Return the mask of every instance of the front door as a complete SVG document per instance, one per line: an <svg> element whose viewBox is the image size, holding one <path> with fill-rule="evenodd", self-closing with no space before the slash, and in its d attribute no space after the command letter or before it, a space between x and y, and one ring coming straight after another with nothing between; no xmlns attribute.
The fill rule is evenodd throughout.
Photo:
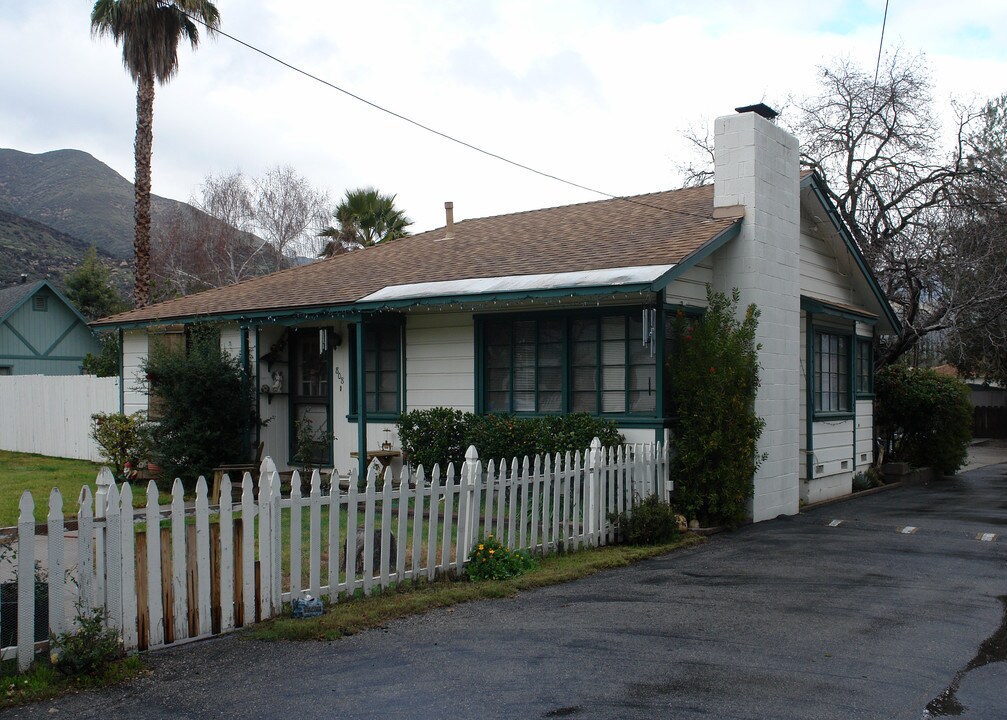
<svg viewBox="0 0 1007 720"><path fill-rule="evenodd" d="M331 341L331 331L327 328L307 328L292 331L291 356L290 409L291 465L298 467L332 466L333 440L332 424Z"/></svg>

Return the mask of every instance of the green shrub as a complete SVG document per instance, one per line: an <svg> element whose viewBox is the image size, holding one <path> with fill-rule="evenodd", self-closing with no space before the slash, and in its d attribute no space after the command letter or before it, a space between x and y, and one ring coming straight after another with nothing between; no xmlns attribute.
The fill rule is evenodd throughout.
<svg viewBox="0 0 1007 720"><path fill-rule="evenodd" d="M151 434L150 427L144 412L136 412L129 416L119 413L96 413L91 416L90 436L97 444L102 461L111 467L115 477L119 480L127 479L127 469L134 470L141 468L150 459L151 447Z"/></svg>
<svg viewBox="0 0 1007 720"><path fill-rule="evenodd" d="M102 377L117 377L119 373L120 351L118 334L114 333L105 333L101 338L101 350L97 356L89 352L84 357L82 363L82 373Z"/></svg>
<svg viewBox="0 0 1007 720"><path fill-rule="evenodd" d="M466 449L472 444L476 447L482 461L531 457L536 455L583 451L589 447L594 437L598 437L604 447L618 446L624 440L613 421L581 413L559 416L528 418L496 414L480 416L448 408L439 408L411 411L400 416L397 425L400 443L413 468L421 464L428 471L437 463L444 470L449 462L456 462L456 469L463 460Z"/></svg>
<svg viewBox="0 0 1007 720"><path fill-rule="evenodd" d="M973 421L973 414L967 386L958 379L939 375L932 369L892 365L880 370L875 377L875 422L879 435L894 452L893 460L905 461L917 467L929 466L951 475L966 462Z"/></svg>
<svg viewBox="0 0 1007 720"><path fill-rule="evenodd" d="M466 418L465 433L465 447L475 446L484 465L491 460L498 462L502 459L509 462L513 458L533 457L538 452L542 431L541 420L536 418L520 418L508 415L492 415L478 416L469 414Z"/></svg>
<svg viewBox="0 0 1007 720"><path fill-rule="evenodd" d="M589 447L595 436L600 439L602 447L613 447L621 445L625 438L619 433L616 423L609 419L594 416L587 413L573 413L562 416L547 416L540 419L540 429L536 452L550 454L581 451Z"/></svg>
<svg viewBox="0 0 1007 720"><path fill-rule="evenodd" d="M237 359L220 349L218 334L211 329L195 327L190 334L188 350L155 346L141 366L141 372L146 374L151 390L158 397L157 441L153 449L153 458L163 469L167 478L181 478L190 489L199 475L208 475L216 465L242 462L246 455L246 431L254 420L252 387Z"/></svg>
<svg viewBox="0 0 1007 720"><path fill-rule="evenodd" d="M88 675L96 675L104 671L110 663L122 657L124 653L117 631L113 628L106 627L107 614L102 607L85 614L78 613L76 620L77 630L61 634L51 639L51 662L59 672L67 676Z"/></svg>
<svg viewBox="0 0 1007 720"><path fill-rule="evenodd" d="M400 444L412 467L423 466L428 473L438 464L444 472L449 462L455 462L457 469L464 459L466 414L459 410L443 407L437 407L426 410L416 410L400 415L396 423Z"/></svg>
<svg viewBox="0 0 1007 720"><path fill-rule="evenodd" d="M473 581L490 580L501 580L515 576L536 568L538 564L536 560L526 553L519 551L511 551L491 535L479 538L470 553L466 570L468 578Z"/></svg>
<svg viewBox="0 0 1007 720"><path fill-rule="evenodd" d="M739 322L737 315L740 293L736 288L730 298L707 287L708 306L702 319L690 318L680 312L675 321L672 336L672 353L668 361L674 417L673 423L674 449L672 467L676 502L687 516L705 523L735 525L743 520L747 511L747 501L753 491L753 476L765 457L757 452L757 444L765 423L753 410L759 382L758 346L754 340L760 311L751 304Z"/></svg>
<svg viewBox="0 0 1007 720"><path fill-rule="evenodd" d="M668 543L678 539L678 530L675 509L655 495L651 495L630 511L628 510L621 513L610 513L607 518L621 534L623 542L630 545L652 545Z"/></svg>

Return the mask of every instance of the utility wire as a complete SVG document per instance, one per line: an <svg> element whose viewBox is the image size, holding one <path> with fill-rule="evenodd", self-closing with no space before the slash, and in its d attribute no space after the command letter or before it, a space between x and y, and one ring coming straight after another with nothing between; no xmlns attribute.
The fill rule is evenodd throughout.
<svg viewBox="0 0 1007 720"><path fill-rule="evenodd" d="M883 43L886 26L888 7L888 0L886 0L878 52L877 56L876 69L874 80L872 87L871 100L871 106L873 106L874 98L879 74L880 64L882 53Z"/></svg>
<svg viewBox="0 0 1007 720"><path fill-rule="evenodd" d="M218 28L212 28L199 17L188 13L176 5L177 11L206 28L209 34L218 34L293 71L371 107L439 137L518 168L558 182L608 198L673 214L685 215L707 221L712 217L686 211L658 206L623 196L619 196L587 186L529 166L450 135L378 104L311 73Z"/></svg>

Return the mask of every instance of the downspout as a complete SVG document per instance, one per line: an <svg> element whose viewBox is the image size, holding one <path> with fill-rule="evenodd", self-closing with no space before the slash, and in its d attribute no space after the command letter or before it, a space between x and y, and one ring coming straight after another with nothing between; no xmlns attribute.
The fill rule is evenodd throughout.
<svg viewBox="0 0 1007 720"><path fill-rule="evenodd" d="M664 402L664 376L666 359L665 352L666 339L665 334L665 292L662 290L657 293L655 319L652 340L654 344L655 370L655 410L659 425L655 429L655 441L664 443L666 436L666 431L664 419L667 412Z"/></svg>
<svg viewBox="0 0 1007 720"><path fill-rule="evenodd" d="M356 324L356 365L357 375L356 379L357 403L357 434L358 456L358 483L366 478L367 464L366 439L366 399L364 361L365 356L364 349L364 322L362 317Z"/></svg>
<svg viewBox="0 0 1007 720"><path fill-rule="evenodd" d="M118 350L119 400L119 413L124 414L124 331L120 328L118 331L118 342L119 346Z"/></svg>
<svg viewBox="0 0 1007 720"><path fill-rule="evenodd" d="M806 319L806 396L806 479L809 483L813 478L814 458L813 423L814 401L814 388L813 384L814 370L814 340L813 317L812 312L806 312Z"/></svg>

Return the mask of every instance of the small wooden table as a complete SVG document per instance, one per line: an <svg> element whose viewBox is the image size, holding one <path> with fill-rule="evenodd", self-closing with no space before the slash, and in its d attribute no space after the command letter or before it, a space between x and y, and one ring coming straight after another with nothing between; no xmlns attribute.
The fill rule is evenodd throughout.
<svg viewBox="0 0 1007 720"><path fill-rule="evenodd" d="M388 469L393 459L401 457L401 451L395 450L374 449L376 450L366 450L366 462L368 467L376 458L382 466L382 470ZM350 453L351 458L359 458L359 453L355 451Z"/></svg>

